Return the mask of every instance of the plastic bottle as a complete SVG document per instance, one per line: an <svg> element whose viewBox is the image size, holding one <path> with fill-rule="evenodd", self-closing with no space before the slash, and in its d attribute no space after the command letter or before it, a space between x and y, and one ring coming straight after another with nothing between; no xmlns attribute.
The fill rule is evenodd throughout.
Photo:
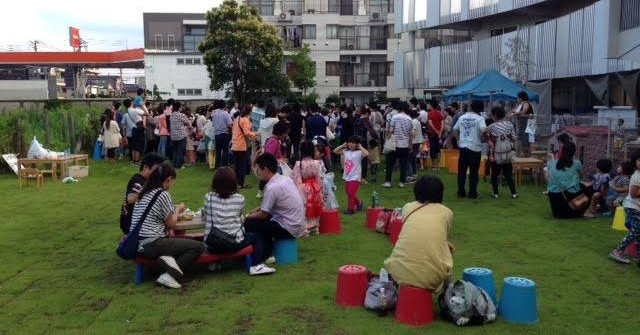
<svg viewBox="0 0 640 335"><path fill-rule="evenodd" d="M377 191L373 191L372 196L372 207L375 208L380 206L380 200L379 195Z"/></svg>

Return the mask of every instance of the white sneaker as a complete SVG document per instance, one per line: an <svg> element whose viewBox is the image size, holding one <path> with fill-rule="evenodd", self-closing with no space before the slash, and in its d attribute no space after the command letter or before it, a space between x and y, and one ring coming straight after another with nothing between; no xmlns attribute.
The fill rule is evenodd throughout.
<svg viewBox="0 0 640 335"><path fill-rule="evenodd" d="M207 267L208 271L213 272L214 272L218 271L222 269L222 265L219 263L212 263Z"/></svg>
<svg viewBox="0 0 640 335"><path fill-rule="evenodd" d="M257 195L256 196L257 199L261 199L263 198L263 194L262 191L258 191Z"/></svg>
<svg viewBox="0 0 640 335"><path fill-rule="evenodd" d="M398 187L403 188L405 187L405 184L403 183L398 183Z"/></svg>
<svg viewBox="0 0 640 335"><path fill-rule="evenodd" d="M267 266L264 264L260 264L255 266L250 267L250 275L255 275L270 274L275 272L276 270Z"/></svg>
<svg viewBox="0 0 640 335"><path fill-rule="evenodd" d="M175 260L174 257L170 256L159 256L158 261L163 267L171 276L175 278L179 278L183 276L183 272L182 271Z"/></svg>
<svg viewBox="0 0 640 335"><path fill-rule="evenodd" d="M386 188L390 188L391 187L391 183L390 182L386 182L382 184L382 187Z"/></svg>
<svg viewBox="0 0 640 335"><path fill-rule="evenodd" d="M163 273L163 274L159 276L156 282L167 287L171 288L178 289L182 287L169 273Z"/></svg>
<svg viewBox="0 0 640 335"><path fill-rule="evenodd" d="M267 258L264 263L267 264L272 264L276 262L276 260L274 256L271 256Z"/></svg>

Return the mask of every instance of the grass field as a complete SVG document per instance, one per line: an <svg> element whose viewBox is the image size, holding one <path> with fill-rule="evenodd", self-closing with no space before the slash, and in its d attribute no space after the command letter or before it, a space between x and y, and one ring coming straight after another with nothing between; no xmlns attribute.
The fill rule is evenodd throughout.
<svg viewBox="0 0 640 335"><path fill-rule="evenodd" d="M154 284L159 270L146 271L145 282L139 286L133 285L133 264L119 259L113 251L120 236L118 225L119 208L126 183L137 168L127 164L97 163L91 166L90 177L75 184L54 183L47 178L44 189L32 187L18 189L14 175L0 175L0 210L3 215L0 226L0 334L37 334L52 333L75 334L381 334L446 334L456 331L473 334L636 334L638 329L636 321L640 292L637 288L640 271L635 265L619 265L607 260L607 254L624 234L610 229L610 219L561 221L552 219L546 198L541 195L542 188L528 185L519 189L520 199L489 199L489 183L480 183L481 199L470 201L455 198L455 177L443 171L437 173L445 183L445 203L455 214L451 239L458 249L454 257L455 278L460 278L464 267L483 266L494 270L498 293L504 277L514 275L530 278L537 283L540 323L530 326L513 325L499 320L486 326L461 329L440 319L425 328L412 328L396 323L392 316L380 317L361 308L345 309L334 304L337 267L349 263L362 264L377 272L392 249L386 238L364 228L362 213L349 217L342 216L343 234L299 240L299 261L296 265L276 266L277 274L263 277L251 277L241 271L240 264L230 264L220 273L207 273L205 267L188 270L182 290L171 290ZM183 201L192 209L200 208L212 174L202 166L180 171L172 194L174 201ZM400 206L413 198L411 188L386 190L377 185L361 187L360 196L368 204L372 190L379 190L385 207ZM258 206L254 188L244 192L248 200L247 208ZM340 184L339 199L344 206L345 197Z"/></svg>

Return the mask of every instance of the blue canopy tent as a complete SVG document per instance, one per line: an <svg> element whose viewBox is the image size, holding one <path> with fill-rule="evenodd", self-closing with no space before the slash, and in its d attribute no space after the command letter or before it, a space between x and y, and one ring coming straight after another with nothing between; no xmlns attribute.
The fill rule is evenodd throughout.
<svg viewBox="0 0 640 335"><path fill-rule="evenodd" d="M517 99L517 95L520 91L524 91L528 94L530 102L539 102L539 95L535 92L527 88L522 86L506 77L494 70L488 70L479 74L475 77L444 93L443 98L446 102L455 101L473 100L490 101L513 101Z"/></svg>

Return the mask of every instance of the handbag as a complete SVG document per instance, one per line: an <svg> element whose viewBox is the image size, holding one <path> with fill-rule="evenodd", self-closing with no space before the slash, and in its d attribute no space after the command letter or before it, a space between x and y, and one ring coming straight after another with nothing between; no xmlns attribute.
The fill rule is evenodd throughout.
<svg viewBox="0 0 640 335"><path fill-rule="evenodd" d="M205 240L205 244L210 248L216 250L225 250L228 252L239 249L243 244L236 242L236 236L227 233L214 226L212 226Z"/></svg>
<svg viewBox="0 0 640 335"><path fill-rule="evenodd" d="M395 152L397 143L395 138L392 134L385 142L383 148L383 154L388 154L392 152Z"/></svg>
<svg viewBox="0 0 640 335"><path fill-rule="evenodd" d="M329 128L328 126L326 129L326 139L329 141L331 141L335 139L335 135Z"/></svg>
<svg viewBox="0 0 640 335"><path fill-rule="evenodd" d="M149 212L153 206L156 200L162 192L160 189L152 198L144 212L134 228L122 238L116 249L116 253L122 258L126 260L131 260L135 258L138 253L139 241L139 235L142 224L146 218Z"/></svg>
<svg viewBox="0 0 640 335"><path fill-rule="evenodd" d="M570 200L566 196L565 192L561 192L566 201L570 209L574 211L581 211L586 210L590 202L589 198L583 193L581 193L577 196Z"/></svg>

